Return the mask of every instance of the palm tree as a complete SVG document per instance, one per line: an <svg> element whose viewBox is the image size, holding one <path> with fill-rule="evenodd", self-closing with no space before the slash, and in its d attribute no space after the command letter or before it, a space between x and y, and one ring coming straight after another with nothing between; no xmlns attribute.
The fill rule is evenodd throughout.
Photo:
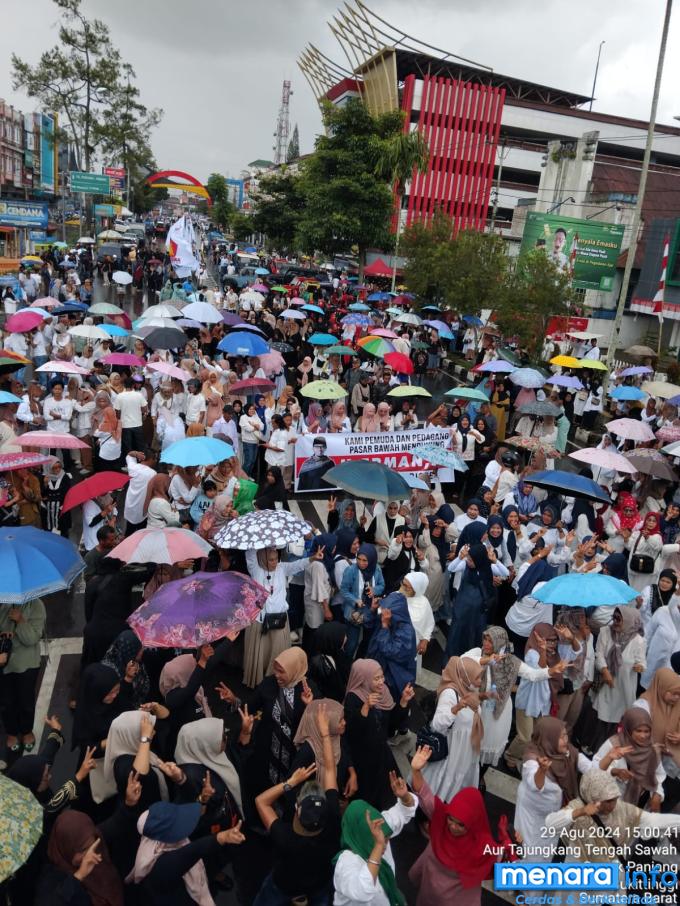
<svg viewBox="0 0 680 906"><path fill-rule="evenodd" d="M422 173L426 172L430 161L430 151L427 141L418 130L398 133L380 143L380 148L376 156L375 173L378 177L387 180L394 186L397 203L397 224L391 290L395 291L398 252L401 227L401 212L406 182L411 179L415 171Z"/></svg>

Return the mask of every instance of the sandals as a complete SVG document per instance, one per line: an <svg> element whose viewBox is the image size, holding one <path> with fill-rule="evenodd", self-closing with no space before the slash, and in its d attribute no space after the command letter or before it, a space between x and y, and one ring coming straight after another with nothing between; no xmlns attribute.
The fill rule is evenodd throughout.
<svg viewBox="0 0 680 906"><path fill-rule="evenodd" d="M36 744L35 737L32 742L23 742L19 744L23 747L24 753L30 754L33 750Z"/></svg>

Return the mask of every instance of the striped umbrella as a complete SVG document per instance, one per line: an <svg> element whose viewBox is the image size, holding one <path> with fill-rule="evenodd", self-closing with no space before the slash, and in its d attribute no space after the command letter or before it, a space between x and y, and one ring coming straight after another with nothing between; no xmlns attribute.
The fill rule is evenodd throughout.
<svg viewBox="0 0 680 906"><path fill-rule="evenodd" d="M186 529L173 527L141 529L126 538L107 555L129 564L138 563L174 564L187 560L193 560L208 556L212 549L210 544L194 532Z"/></svg>
<svg viewBox="0 0 680 906"><path fill-rule="evenodd" d="M358 340L358 345L366 352L377 357L383 357L387 354L396 350L393 344L381 337L370 335Z"/></svg>

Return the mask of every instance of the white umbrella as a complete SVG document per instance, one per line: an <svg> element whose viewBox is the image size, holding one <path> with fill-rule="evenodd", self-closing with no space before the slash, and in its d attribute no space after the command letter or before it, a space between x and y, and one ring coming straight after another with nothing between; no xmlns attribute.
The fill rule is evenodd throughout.
<svg viewBox="0 0 680 906"><path fill-rule="evenodd" d="M112 274L112 280L116 283L123 286L131 284L133 279L131 274L125 271L117 271Z"/></svg>
<svg viewBox="0 0 680 906"><path fill-rule="evenodd" d="M585 448L568 454L570 458L608 470L615 470L620 472L632 474L638 470L622 455L616 451L604 448Z"/></svg>
<svg viewBox="0 0 680 906"><path fill-rule="evenodd" d="M140 321L146 321L151 318L157 317L170 319L183 317L183 312L173 305L166 303L159 303L161 304L152 305L144 311L140 317Z"/></svg>
<svg viewBox="0 0 680 906"><path fill-rule="evenodd" d="M146 318L140 319L135 325L134 332L136 332L143 328L152 327L163 327L176 328L177 326L174 320L168 317L157 317Z"/></svg>
<svg viewBox="0 0 680 906"><path fill-rule="evenodd" d="M125 237L120 233L114 230L104 230L98 234L97 238L101 240L121 240Z"/></svg>
<svg viewBox="0 0 680 906"><path fill-rule="evenodd" d="M306 318L305 314L295 309L288 309L281 313L281 317L288 319L292 319L305 320Z"/></svg>
<svg viewBox="0 0 680 906"><path fill-rule="evenodd" d="M240 295L240 301L245 301L251 303L264 303L264 297L261 293L254 291L246 291Z"/></svg>
<svg viewBox="0 0 680 906"><path fill-rule="evenodd" d="M110 340L111 338L109 334L100 327L95 325L86 325L82 324L69 329L69 331L73 336L82 337L91 340L103 339Z"/></svg>
<svg viewBox="0 0 680 906"><path fill-rule="evenodd" d="M89 310L90 315L106 316L124 314L123 309L110 303L100 302L91 306Z"/></svg>
<svg viewBox="0 0 680 906"><path fill-rule="evenodd" d="M186 371L173 364L165 362L148 362L147 369L175 378L181 381L185 382L191 379L193 376Z"/></svg>
<svg viewBox="0 0 680 906"><path fill-rule="evenodd" d="M400 323L409 324L419 326L422 324L422 319L416 314L407 312L394 319Z"/></svg>
<svg viewBox="0 0 680 906"><path fill-rule="evenodd" d="M204 324L221 323L223 319L219 311L212 305L206 302L196 301L185 306L182 312L182 317L193 319L199 321Z"/></svg>
<svg viewBox="0 0 680 906"><path fill-rule="evenodd" d="M76 244L94 244L97 242L94 238L86 236L82 236L84 237L80 237L77 241Z"/></svg>
<svg viewBox="0 0 680 906"><path fill-rule="evenodd" d="M653 430L645 423L636 419L624 418L609 421L606 426L607 431L625 439L630 439L636 441L652 441L656 439Z"/></svg>
<svg viewBox="0 0 680 906"><path fill-rule="evenodd" d="M55 373L86 375L90 373L90 371L75 364L67 361L54 360L48 362L41 366L35 369L36 372Z"/></svg>

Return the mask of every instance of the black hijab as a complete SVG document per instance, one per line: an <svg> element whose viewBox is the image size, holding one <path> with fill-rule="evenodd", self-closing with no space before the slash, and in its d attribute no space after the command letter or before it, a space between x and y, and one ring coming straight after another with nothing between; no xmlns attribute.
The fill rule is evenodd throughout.
<svg viewBox="0 0 680 906"><path fill-rule="evenodd" d="M274 484L268 482L266 476L254 501L255 506L258 510L271 509L276 509L275 504L285 502L287 498L287 494L281 470L278 466L270 466L266 471L271 473L274 478Z"/></svg>
<svg viewBox="0 0 680 906"><path fill-rule="evenodd" d="M83 671L73 722L72 749L97 743L108 736L110 725L120 712L120 706L117 699L110 703L105 703L103 699L120 681L118 674L114 668L96 662Z"/></svg>

